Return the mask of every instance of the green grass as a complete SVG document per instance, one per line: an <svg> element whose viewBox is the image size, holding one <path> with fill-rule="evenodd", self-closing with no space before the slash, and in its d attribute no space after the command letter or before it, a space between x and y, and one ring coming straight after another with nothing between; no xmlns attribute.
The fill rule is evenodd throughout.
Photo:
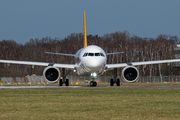
<svg viewBox="0 0 180 120"><path fill-rule="evenodd" d="M107 120L111 119L114 120L125 119L129 119L133 120L135 119L146 120L163 119L161 120L176 119L180 119L180 89L151 89L129 88L74 88L68 88L66 89L0 89L0 119L36 119L40 120L51 119L55 119L90 120L94 119Z"/></svg>

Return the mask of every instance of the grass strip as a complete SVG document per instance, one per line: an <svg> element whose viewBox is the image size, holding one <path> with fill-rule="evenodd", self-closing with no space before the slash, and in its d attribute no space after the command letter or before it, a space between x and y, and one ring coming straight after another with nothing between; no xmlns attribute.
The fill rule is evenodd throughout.
<svg viewBox="0 0 180 120"><path fill-rule="evenodd" d="M77 120L108 119L142 119L161 119L165 120L172 119L180 119L180 89L152 89L130 88L96 88L92 89L84 88L69 88L67 89L0 89L0 98L1 102L0 107L0 119L36 119L40 120L53 119L79 119Z"/></svg>

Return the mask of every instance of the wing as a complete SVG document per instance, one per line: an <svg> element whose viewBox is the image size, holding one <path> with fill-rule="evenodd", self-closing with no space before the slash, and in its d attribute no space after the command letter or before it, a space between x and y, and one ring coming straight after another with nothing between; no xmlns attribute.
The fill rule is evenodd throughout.
<svg viewBox="0 0 180 120"><path fill-rule="evenodd" d="M125 53L123 52L115 52L113 53L106 53L106 55L109 55L118 54Z"/></svg>
<svg viewBox="0 0 180 120"><path fill-rule="evenodd" d="M46 52L44 53L51 54L60 55L69 56L73 56L74 58L75 54L71 54L61 53L56 53L50 52Z"/></svg>
<svg viewBox="0 0 180 120"><path fill-rule="evenodd" d="M129 66L136 66L143 65L154 64L167 63L176 62L180 62L180 59L172 59L168 60L163 60L149 61L135 62L124 63L114 64L108 64L106 65L107 69L119 68Z"/></svg>
<svg viewBox="0 0 180 120"><path fill-rule="evenodd" d="M77 66L74 64L63 64L51 63L41 62L37 62L23 61L8 60L0 60L0 63L4 63L15 64L30 65L41 66L54 66L60 68L73 69Z"/></svg>

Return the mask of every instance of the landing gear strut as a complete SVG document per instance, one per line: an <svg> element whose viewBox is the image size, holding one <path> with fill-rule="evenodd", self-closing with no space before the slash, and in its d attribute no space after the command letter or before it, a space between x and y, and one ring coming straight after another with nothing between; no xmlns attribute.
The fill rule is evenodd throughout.
<svg viewBox="0 0 180 120"><path fill-rule="evenodd" d="M120 79L117 79L117 68L114 68L114 79L111 79L110 82L110 86L114 86L114 82L115 84L116 82L117 86L120 86Z"/></svg>
<svg viewBox="0 0 180 120"><path fill-rule="evenodd" d="M63 79L60 79L59 82L59 86L61 86L63 85L64 82L66 86L69 86L69 79L66 79L66 77L68 74L68 72L66 76L65 74L65 68L62 68L62 72L63 76L62 74Z"/></svg>
<svg viewBox="0 0 180 120"><path fill-rule="evenodd" d="M97 86L97 82L93 81L96 79L92 76L92 81L90 83L91 88L92 87L96 87Z"/></svg>

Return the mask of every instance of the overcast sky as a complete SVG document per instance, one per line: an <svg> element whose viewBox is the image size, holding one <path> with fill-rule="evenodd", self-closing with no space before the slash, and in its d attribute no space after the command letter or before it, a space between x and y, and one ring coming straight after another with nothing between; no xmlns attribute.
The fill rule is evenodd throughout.
<svg viewBox="0 0 180 120"><path fill-rule="evenodd" d="M83 33L83 12L86 11L87 27L87 34L89 34L102 36L107 33L112 33L118 31L122 31L126 30L130 32L130 34L139 36L140 37L149 37L156 38L160 34L172 35L176 36L180 38L180 0L0 0L0 40L6 39L7 40L11 39L23 44L27 42L32 38L40 38L48 36L52 38L57 38L55 37L63 38L73 33Z"/></svg>

